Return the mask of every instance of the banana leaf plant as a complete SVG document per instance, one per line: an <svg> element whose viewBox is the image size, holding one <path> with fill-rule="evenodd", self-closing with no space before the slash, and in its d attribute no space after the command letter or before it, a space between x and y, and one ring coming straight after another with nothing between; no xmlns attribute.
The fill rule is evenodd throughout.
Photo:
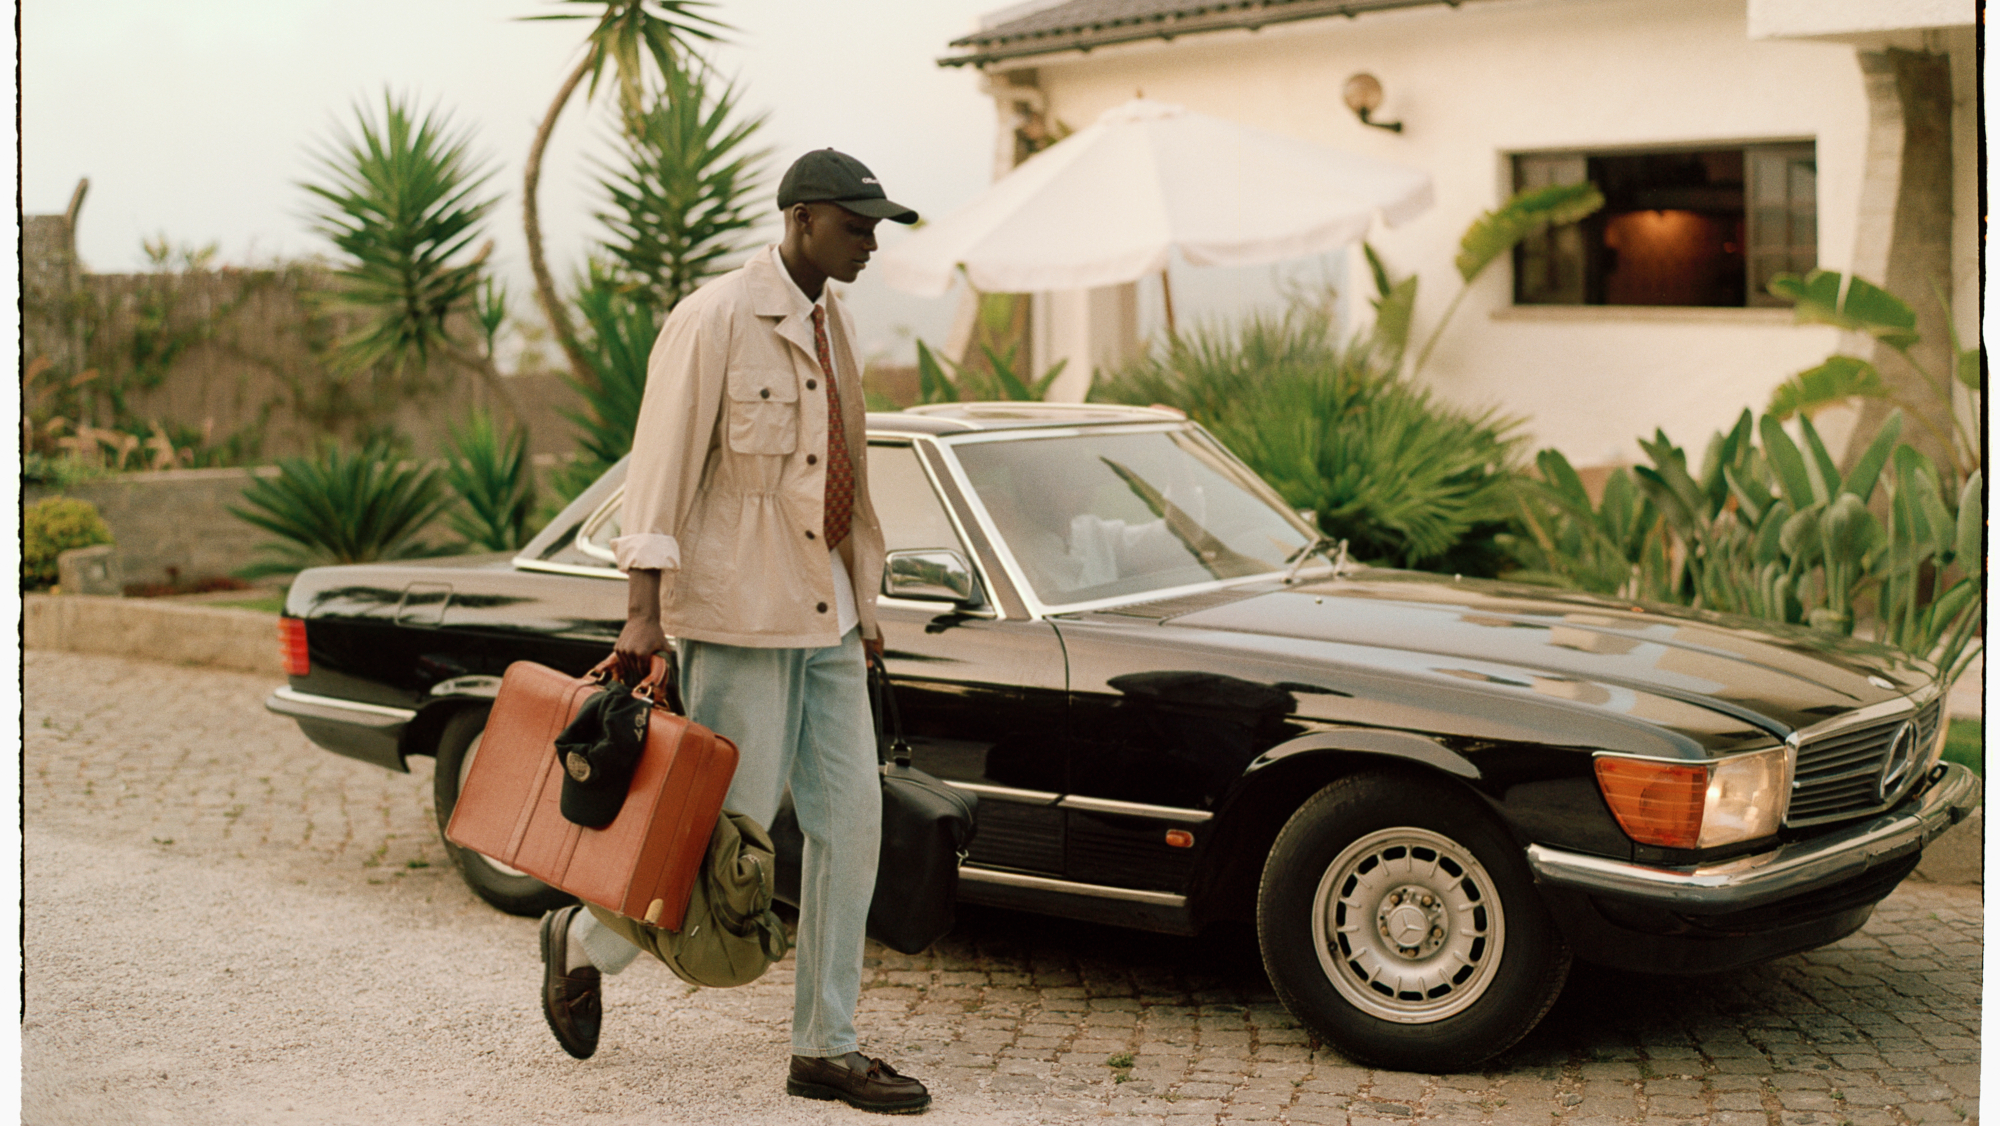
<svg viewBox="0 0 2000 1126"><path fill-rule="evenodd" d="M1573 470L1552 450L1537 457L1541 480L1516 483L1526 537L1514 549L1529 567L1515 577L1748 615L1845 634L1863 633L1936 664L1947 684L1961 674L1976 652L1983 613L1983 494L1978 470L1954 496L1942 484L1936 467L1919 450L1899 442L1904 416L1893 411L1844 476L1808 418L1799 418L1797 441L1772 414L1753 420L1747 410L1730 431L1712 436L1698 472L1662 432L1641 444L1652 464L1629 471L1646 503L1635 508L1622 470L1612 475L1600 505L1593 506Z"/></svg>
<svg viewBox="0 0 2000 1126"><path fill-rule="evenodd" d="M1819 269L1806 275L1780 274L1769 283L1770 293L1792 300L1797 323L1827 325L1876 340L1899 353L1929 386L1936 400L1930 407L1895 394L1876 366L1867 359L1839 353L1790 377L1775 390L1766 411L1783 421L1795 414L1810 416L1818 410L1857 398L1883 399L1906 412L1935 436L1943 448L1952 452L1954 473L1961 479L1978 467L1980 446L1960 412L1953 408L1955 383L1973 397L1981 392L1981 350L1962 346L1944 293L1937 294L1950 334L1951 372L1942 374L1921 363L1911 350L1920 342L1916 315L1909 303L1862 278ZM1950 432L1935 419L1945 418Z"/></svg>

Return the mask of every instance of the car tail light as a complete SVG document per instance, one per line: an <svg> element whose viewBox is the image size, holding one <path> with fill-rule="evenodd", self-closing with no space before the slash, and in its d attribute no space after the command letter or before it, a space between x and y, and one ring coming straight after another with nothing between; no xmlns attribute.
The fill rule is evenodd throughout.
<svg viewBox="0 0 2000 1126"><path fill-rule="evenodd" d="M283 668L287 676L302 677L309 675L310 667L305 621L299 618L279 617L278 630Z"/></svg>
<svg viewBox="0 0 2000 1126"><path fill-rule="evenodd" d="M1788 802L1793 766L1792 749L1779 747L1700 764L1675 763L1611 756L1600 756L1594 765L1601 793L1627 835L1638 843L1681 849L1707 848L1766 837L1777 832Z"/></svg>
<svg viewBox="0 0 2000 1126"><path fill-rule="evenodd" d="M1638 843L1670 848L1693 849L1699 841L1708 775L1707 766L1610 757L1599 757L1595 764L1598 783L1606 801L1626 834Z"/></svg>

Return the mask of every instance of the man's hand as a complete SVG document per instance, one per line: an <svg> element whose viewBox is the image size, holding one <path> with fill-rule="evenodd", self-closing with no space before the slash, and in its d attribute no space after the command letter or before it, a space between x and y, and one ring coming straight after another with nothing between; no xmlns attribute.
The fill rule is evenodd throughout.
<svg viewBox="0 0 2000 1126"><path fill-rule="evenodd" d="M650 670L653 656L665 649L667 642L660 620L659 593L662 573L655 569L634 569L628 573L628 618L614 646L615 674L627 685L636 685Z"/></svg>

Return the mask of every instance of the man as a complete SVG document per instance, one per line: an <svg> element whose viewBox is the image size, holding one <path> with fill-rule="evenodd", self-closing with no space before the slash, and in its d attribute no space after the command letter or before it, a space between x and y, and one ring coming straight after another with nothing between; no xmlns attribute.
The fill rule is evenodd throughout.
<svg viewBox="0 0 2000 1126"><path fill-rule="evenodd" d="M874 884L882 814L862 647L880 647L874 609L885 549L866 486L864 398L850 322L826 282L853 282L876 247L873 230L882 218L912 224L917 213L888 200L872 173L850 156L826 148L803 156L785 173L777 196L786 223L782 241L690 295L673 310L652 351L614 551L629 579L628 620L614 648L621 675L633 683L671 633L680 647L682 695L692 719L735 741L741 756L725 805L769 825L789 783L804 837L789 1093L884 1112L922 1111L930 1101L924 1085L859 1052L853 1018L859 997L865 922ZM543 919L544 1012L561 1046L580 1059L595 1051L600 1023L600 973L619 972L638 952L630 939L645 923L572 906Z"/></svg>

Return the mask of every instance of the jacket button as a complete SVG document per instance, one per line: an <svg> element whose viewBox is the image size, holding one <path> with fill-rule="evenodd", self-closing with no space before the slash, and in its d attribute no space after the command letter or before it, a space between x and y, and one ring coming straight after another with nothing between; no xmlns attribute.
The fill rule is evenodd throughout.
<svg viewBox="0 0 2000 1126"><path fill-rule="evenodd" d="M820 613L825 613L828 609L828 605L823 602L817 604L817 611Z"/></svg>
<svg viewBox="0 0 2000 1126"><path fill-rule="evenodd" d="M816 390L817 386L817 382L816 379L808 379L806 383L806 388L809 390Z"/></svg>
<svg viewBox="0 0 2000 1126"><path fill-rule="evenodd" d="M813 465L817 463L817 458L815 454L808 454L805 460L808 465Z"/></svg>
<svg viewBox="0 0 2000 1126"><path fill-rule="evenodd" d="M810 540L817 538L814 532L810 530L806 530L804 534L807 539Z"/></svg>
<svg viewBox="0 0 2000 1126"><path fill-rule="evenodd" d="M767 387L763 389L760 389L760 396L765 399L770 398L770 391Z"/></svg>

